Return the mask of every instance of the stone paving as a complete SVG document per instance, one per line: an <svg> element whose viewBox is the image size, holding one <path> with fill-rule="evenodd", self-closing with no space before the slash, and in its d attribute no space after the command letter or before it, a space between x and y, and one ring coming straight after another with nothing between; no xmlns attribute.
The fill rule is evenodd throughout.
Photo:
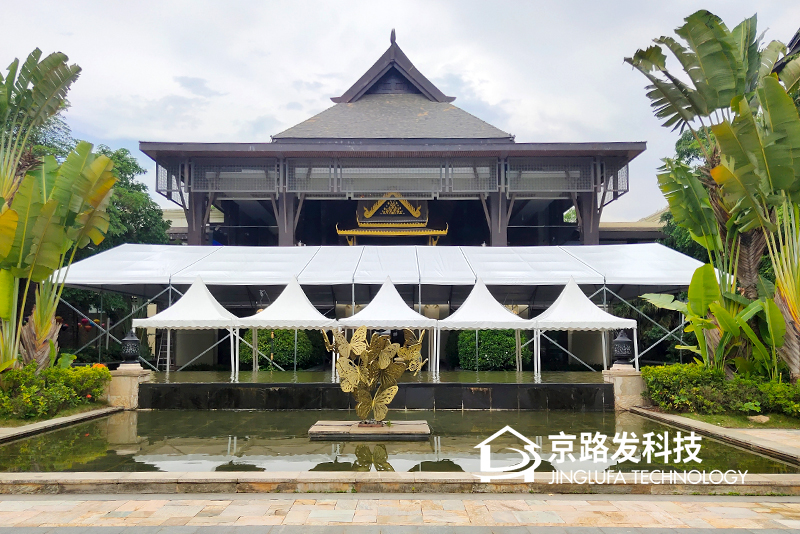
<svg viewBox="0 0 800 534"><path fill-rule="evenodd" d="M195 532L197 527L226 527L288 525L305 526L390 526L563 527L601 527L659 529L776 529L800 532L800 497L617 496L481 495L458 496L432 495L425 498L414 498L391 495L344 495L260 496L231 494L227 495L173 496L37 496L3 496L0 500L0 531L10 527L16 533L42 531L30 527L74 527L70 532L92 531L91 527L138 527L143 532L159 532L154 527L186 527L175 532ZM119 528L105 532L122 532Z"/></svg>

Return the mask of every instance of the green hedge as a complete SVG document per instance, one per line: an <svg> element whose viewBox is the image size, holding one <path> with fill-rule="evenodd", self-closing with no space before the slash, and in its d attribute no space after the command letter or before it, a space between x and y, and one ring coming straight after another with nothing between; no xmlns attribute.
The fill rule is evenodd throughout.
<svg viewBox="0 0 800 534"><path fill-rule="evenodd" d="M480 330L478 337L478 370L482 371L515 369L516 351L515 330ZM462 369L469 370L475 370L476 363L475 352L475 330L465 330L458 333L458 348L459 364ZM531 362L531 350L527 346L522 349L523 364ZM527 340L525 333L521 333L521 343L524 344Z"/></svg>
<svg viewBox="0 0 800 534"><path fill-rule="evenodd" d="M111 375L107 368L100 364L65 369L57 368L46 369L37 376L35 362L21 369L13 369L2 374L2 390L0 390L0 416L24 419L51 417L63 409L96 402L103 396L106 385L111 381Z"/></svg>
<svg viewBox="0 0 800 534"><path fill-rule="evenodd" d="M294 365L294 330L258 330L259 351L268 358L271 352L274 354L274 361L286 370L292 370ZM324 361L326 353L320 332L314 331L297 330L297 369L306 369L317 366ZM241 342L240 349L240 359L242 363L252 365L252 349L247 345ZM259 363L259 369L270 369L270 364L262 357ZM252 331L248 330L243 333L242 338L251 344ZM270 335L274 331L274 344Z"/></svg>
<svg viewBox="0 0 800 534"><path fill-rule="evenodd" d="M791 416L800 417L800 386L783 382L766 382L737 377L731 380L725 380L724 371L706 368L697 364L677 364L661 367L646 367L641 370L645 385L644 396L663 410L707 414L740 413L781 413Z"/></svg>

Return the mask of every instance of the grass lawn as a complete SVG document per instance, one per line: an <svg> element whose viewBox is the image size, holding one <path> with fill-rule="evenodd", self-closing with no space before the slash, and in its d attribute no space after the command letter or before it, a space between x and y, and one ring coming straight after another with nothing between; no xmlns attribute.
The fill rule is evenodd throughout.
<svg viewBox="0 0 800 534"><path fill-rule="evenodd" d="M78 414L94 410L108 407L106 403L96 402L66 409L59 412L55 416L50 417L27 419L23 419L0 417L0 428L20 427L29 424L56 418Z"/></svg>
<svg viewBox="0 0 800 534"><path fill-rule="evenodd" d="M728 428L744 428L748 429L763 428L800 429L800 419L787 416L783 414L768 414L769 421L765 423L757 423L749 420L747 415L743 414L709 415L690 413L675 413L678 415L695 420Z"/></svg>

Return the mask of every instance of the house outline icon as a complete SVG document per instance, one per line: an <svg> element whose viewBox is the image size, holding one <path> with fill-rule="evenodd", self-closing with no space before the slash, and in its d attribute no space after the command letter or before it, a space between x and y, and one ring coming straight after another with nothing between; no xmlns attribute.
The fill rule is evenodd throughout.
<svg viewBox="0 0 800 534"><path fill-rule="evenodd" d="M485 475L475 474L483 482L489 482L493 479L508 479L523 476L525 482L534 482L534 470L541 464L541 459L536 449L540 447L529 439L511 427L507 425L474 447L480 450L480 467L481 473L507 473L503 475ZM524 451L511 447L506 448L518 452L522 458L521 462L511 466L491 467L491 442L500 436L509 432L525 443L523 447ZM532 466L522 471L516 471L528 465L532 461L534 462Z"/></svg>

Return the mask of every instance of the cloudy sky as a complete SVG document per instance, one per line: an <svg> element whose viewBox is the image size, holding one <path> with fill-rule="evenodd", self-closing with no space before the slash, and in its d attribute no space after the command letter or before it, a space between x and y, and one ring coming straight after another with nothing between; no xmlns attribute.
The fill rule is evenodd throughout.
<svg viewBox="0 0 800 534"><path fill-rule="evenodd" d="M2 1L5 18L0 38L0 65L39 46L44 52L63 51L84 70L70 94L72 107L66 116L76 138L131 149L149 170L155 164L138 151L138 141L267 142L273 135L331 106L330 97L340 95L367 70L389 45L389 31L396 27L398 43L422 73L447 94L457 97L454 104L527 142L648 141L648 150L631 164L631 192L605 209L604 220L636 220L666 205L656 186L655 173L660 158L672 153L676 134L661 128L651 114L643 89L645 80L621 61L654 37L669 34L692 12L703 7L721 16L731 27L757 11L760 30L768 30L766 38L787 42L800 25L800 2L790 0L706 1L671 0L667 2L583 0L482 2L476 1L313 2L295 1L78 1ZM153 171L142 178L153 188Z"/></svg>

